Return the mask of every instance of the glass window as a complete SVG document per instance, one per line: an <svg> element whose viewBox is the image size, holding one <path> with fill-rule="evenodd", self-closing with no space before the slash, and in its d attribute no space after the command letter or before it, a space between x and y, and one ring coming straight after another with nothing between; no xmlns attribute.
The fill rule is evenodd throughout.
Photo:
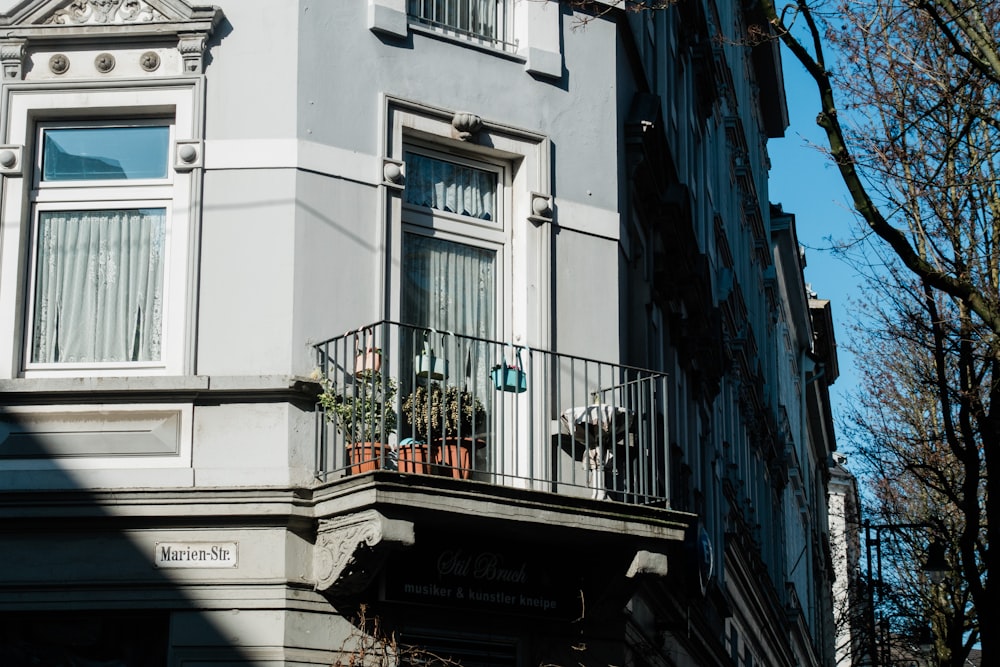
<svg viewBox="0 0 1000 667"><path fill-rule="evenodd" d="M169 290L168 245L172 236L172 203L175 193L170 164L172 121L112 121L108 122L44 123L37 125L36 188L33 192L32 241L24 356L27 371L72 372L130 367L139 370L161 368L171 356L167 332L174 330L165 317Z"/></svg>
<svg viewBox="0 0 1000 667"><path fill-rule="evenodd" d="M405 157L407 176L405 193L407 203L436 210L454 213L487 221L497 220L496 201L498 182L498 173L407 151Z"/></svg>
<svg viewBox="0 0 1000 667"><path fill-rule="evenodd" d="M507 35L507 22L508 0L408 0L407 10L411 21L456 34L460 36L474 38L499 47L509 47Z"/></svg>
<svg viewBox="0 0 1000 667"><path fill-rule="evenodd" d="M31 345L31 362L36 363L115 362L147 362L160 360L161 346L166 210L162 208L142 209L69 211L43 211L38 214Z"/></svg>
<svg viewBox="0 0 1000 667"><path fill-rule="evenodd" d="M51 128L42 130L43 153L42 158L42 182L63 181L155 179L166 179L168 164L169 127L165 125L144 126Z"/></svg>
<svg viewBox="0 0 1000 667"><path fill-rule="evenodd" d="M470 336L489 337L494 336L495 278L495 251L407 232L403 239L401 303L401 317L404 322Z"/></svg>

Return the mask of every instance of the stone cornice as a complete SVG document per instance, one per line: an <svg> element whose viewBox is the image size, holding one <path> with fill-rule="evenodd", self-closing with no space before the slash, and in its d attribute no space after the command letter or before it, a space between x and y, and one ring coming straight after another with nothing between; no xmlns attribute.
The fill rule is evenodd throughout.
<svg viewBox="0 0 1000 667"><path fill-rule="evenodd" d="M24 60L34 48L70 50L98 46L105 50L114 50L116 42L132 45L143 40L152 45L175 44L183 60L183 72L189 75L202 72L202 58L210 37L223 18L222 10L213 6L192 6L180 0L38 0L23 3L9 12L0 15L0 50L4 52L3 73L5 81L20 80L24 73ZM18 52L18 45L23 45L18 60L11 57Z"/></svg>

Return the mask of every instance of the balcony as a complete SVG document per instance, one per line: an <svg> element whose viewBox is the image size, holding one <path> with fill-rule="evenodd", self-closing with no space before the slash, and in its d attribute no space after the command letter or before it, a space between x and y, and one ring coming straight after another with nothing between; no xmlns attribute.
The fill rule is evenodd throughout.
<svg viewBox="0 0 1000 667"><path fill-rule="evenodd" d="M395 471L402 475L441 476L478 483L665 508L669 494L669 462L667 440L667 375L657 372L500 342L383 321L331 338L314 346L324 388L317 407L316 477L325 482L378 470Z"/></svg>

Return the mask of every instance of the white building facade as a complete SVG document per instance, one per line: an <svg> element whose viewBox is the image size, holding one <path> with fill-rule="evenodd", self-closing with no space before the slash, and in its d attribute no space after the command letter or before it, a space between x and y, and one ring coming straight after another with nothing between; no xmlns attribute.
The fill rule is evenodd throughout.
<svg viewBox="0 0 1000 667"><path fill-rule="evenodd" d="M5 528L0 535L0 664L58 664L70 659L110 665L210 664L330 665L378 634L468 664L833 665L827 493L833 438L827 389L837 372L829 304L808 298L793 217L767 201L767 143L788 125L776 42L750 46L746 31L763 20L742 2L687 0L657 11L627 12L613 4L520 0L229 0L210 7L181 0L26 0L0 4L0 497ZM385 662L417 660L390 647Z"/></svg>

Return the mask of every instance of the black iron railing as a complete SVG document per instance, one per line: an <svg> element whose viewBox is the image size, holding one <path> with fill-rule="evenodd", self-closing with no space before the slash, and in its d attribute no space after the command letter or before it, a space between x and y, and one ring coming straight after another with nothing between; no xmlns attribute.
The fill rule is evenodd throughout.
<svg viewBox="0 0 1000 667"><path fill-rule="evenodd" d="M317 363L324 387L317 409L316 473L323 481L381 468L416 474L434 474L504 485L645 504L665 504L668 497L669 462L667 442L667 377L662 373L469 336L382 321L316 344Z"/></svg>

